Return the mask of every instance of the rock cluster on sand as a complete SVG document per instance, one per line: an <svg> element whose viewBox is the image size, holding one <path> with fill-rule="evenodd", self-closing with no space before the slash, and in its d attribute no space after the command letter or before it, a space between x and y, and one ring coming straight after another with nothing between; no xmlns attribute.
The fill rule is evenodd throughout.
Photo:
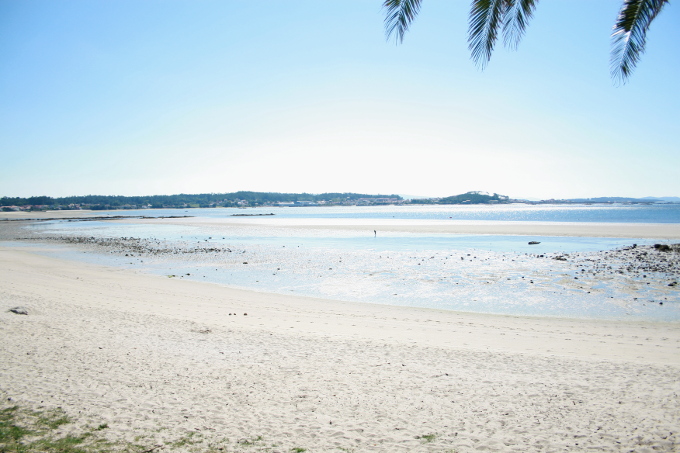
<svg viewBox="0 0 680 453"><path fill-rule="evenodd" d="M670 277L680 275L680 244L662 245L657 244L653 246L636 246L626 247L614 250L591 253L577 253L558 255L554 259L574 262L589 269L581 269L584 273L608 275L606 274L622 274L646 278L644 273L654 273L665 274Z"/></svg>

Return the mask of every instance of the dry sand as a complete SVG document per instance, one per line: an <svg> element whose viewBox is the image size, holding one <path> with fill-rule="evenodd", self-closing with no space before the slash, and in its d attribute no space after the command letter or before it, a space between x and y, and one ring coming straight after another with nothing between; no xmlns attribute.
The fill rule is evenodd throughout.
<svg viewBox="0 0 680 453"><path fill-rule="evenodd" d="M105 434L112 439L132 441L154 451L291 451L300 447L309 452L552 451L680 451L680 323L613 322L477 315L433 310L351 303L259 293L42 257L22 247L0 247L0 393L5 405L15 403L33 408L60 406L80 424L109 424ZM7 312L13 306L26 306L28 316ZM185 445L173 447L170 443L186 438L195 433Z"/></svg>

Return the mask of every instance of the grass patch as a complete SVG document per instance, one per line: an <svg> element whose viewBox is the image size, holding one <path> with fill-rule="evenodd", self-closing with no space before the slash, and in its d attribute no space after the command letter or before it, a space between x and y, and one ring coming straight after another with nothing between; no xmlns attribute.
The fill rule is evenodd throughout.
<svg viewBox="0 0 680 453"><path fill-rule="evenodd" d="M0 453L36 453L40 452L61 453L102 453L111 451L111 444L100 439L94 438L92 434L94 430L81 433L77 435L61 435L61 433L55 432L58 428L72 422L62 410L31 411L17 406L13 406L0 410Z"/></svg>
<svg viewBox="0 0 680 453"><path fill-rule="evenodd" d="M433 433L429 433L431 434L428 434L420 436L417 436L414 438L422 440L424 443L428 443L432 442L437 438L437 434Z"/></svg>
<svg viewBox="0 0 680 453"><path fill-rule="evenodd" d="M79 436L74 436L68 435L61 438L47 438L37 440L26 445L29 449L25 451L34 451L57 452L80 453L92 452L93 451L83 444L90 434L86 433Z"/></svg>
<svg viewBox="0 0 680 453"><path fill-rule="evenodd" d="M39 426L50 430L54 430L63 425L70 423L71 421L62 411L58 410L54 410L41 413L38 417L37 424Z"/></svg>
<svg viewBox="0 0 680 453"><path fill-rule="evenodd" d="M33 433L29 430L17 425L14 422L18 409L18 405L13 407L7 408L0 411L0 446L8 445L16 442L28 435Z"/></svg>
<svg viewBox="0 0 680 453"><path fill-rule="evenodd" d="M109 453L113 452L130 453L191 452L204 453L222 453L232 450L227 439L209 442L203 433L188 431L175 440L156 445L150 437L143 435L137 436L133 442L111 442L102 437L101 432L110 428L106 423L77 431L72 426L66 427L71 421L62 409L34 411L18 406L0 408L0 453ZM253 451L271 451L271 448L265 446L263 436L259 435L241 439L233 445L240 451L245 447L253 448ZM303 448L293 448L292 452L305 452ZM169 429L166 426L155 431L158 432Z"/></svg>
<svg viewBox="0 0 680 453"><path fill-rule="evenodd" d="M187 434L176 441L172 442L170 445L175 448L184 447L184 446L193 445L203 442L202 436L198 433L191 431L187 433ZM196 438L193 437L196 436Z"/></svg>
<svg viewBox="0 0 680 453"><path fill-rule="evenodd" d="M230 442L228 438L213 439L201 432L188 431L171 441L154 441L154 435L141 435L136 437L133 442L117 441L109 441L103 437L102 431L110 428L106 423L79 429L74 428L71 420L62 409L35 411L18 406L0 408L0 453L150 453L190 452L195 453L224 453L234 451L281 452L302 453L309 450L299 447L290 448L280 447L275 443L266 442L262 435L253 436ZM168 427L162 427L152 432L166 431ZM341 451L350 452L355 450L340 448ZM425 440L429 436L419 436Z"/></svg>

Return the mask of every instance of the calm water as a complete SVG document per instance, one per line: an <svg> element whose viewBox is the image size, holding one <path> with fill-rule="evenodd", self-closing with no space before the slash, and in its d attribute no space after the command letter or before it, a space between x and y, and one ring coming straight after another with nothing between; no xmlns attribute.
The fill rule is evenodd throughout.
<svg viewBox="0 0 680 453"><path fill-rule="evenodd" d="M551 206L511 205L507 206L309 207L120 211L94 213L100 215L190 216L229 219L228 225L221 223L188 226L141 223L135 220L74 222L54 221L36 224L33 228L44 234L108 237L133 237L151 240L168 247L220 247L232 250L229 254L185 254L173 257L151 256L127 257L109 253L85 253L72 247L61 247L56 254L79 260L131 268L154 273L256 290L344 300L478 312L521 315L680 321L680 302L677 291L669 290L665 281L654 285L634 284L616 278L590 283L590 291L574 283L575 266L537 256L558 253L585 253L618 248L636 243L641 245L662 242L635 238L606 238L433 234L381 232L375 238L372 231L295 228L296 225L350 224L364 221L430 224L452 221L517 222L680 223L680 206ZM234 214L271 213L275 216L249 217L230 217ZM528 245L529 240L541 241L540 245Z"/></svg>
<svg viewBox="0 0 680 453"><path fill-rule="evenodd" d="M649 205L540 205L509 204L492 206L486 205L463 206L459 205L443 206L379 206L365 207L355 206L341 207L337 206L323 207L270 207L241 209L235 208L191 209L170 209L122 211L99 211L94 214L109 215L137 215L156 216L187 215L212 218L228 217L237 214L257 214L274 213L277 220L282 219L386 219L409 220L456 220L479 221L568 222L627 223L680 223L680 204Z"/></svg>

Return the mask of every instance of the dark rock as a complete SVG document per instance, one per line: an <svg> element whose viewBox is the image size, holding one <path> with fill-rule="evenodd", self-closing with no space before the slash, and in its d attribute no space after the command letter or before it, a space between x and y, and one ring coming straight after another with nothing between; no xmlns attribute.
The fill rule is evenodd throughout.
<svg viewBox="0 0 680 453"><path fill-rule="evenodd" d="M28 315L28 310L26 307L18 306L19 307L14 307L9 309L10 312L21 315Z"/></svg>

